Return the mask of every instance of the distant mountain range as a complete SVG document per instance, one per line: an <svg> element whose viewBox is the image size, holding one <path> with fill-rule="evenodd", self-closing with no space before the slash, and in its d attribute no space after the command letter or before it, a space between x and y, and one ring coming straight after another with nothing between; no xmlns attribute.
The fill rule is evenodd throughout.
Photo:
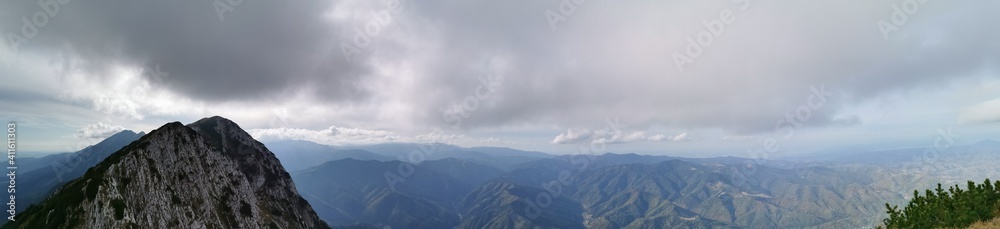
<svg viewBox="0 0 1000 229"><path fill-rule="evenodd" d="M884 203L904 204L915 189L928 189L938 182L951 184L1000 176L993 164L1000 159L999 142L986 141L971 145L948 147L948 151L929 159L925 149L907 149L879 152L848 154L811 161L777 160L755 161L739 157L691 158L631 154L559 155L497 147L465 147L443 144L396 143L354 146L329 146L306 141L285 140L259 143L236 124L222 117L211 117L186 125L170 123L148 134L123 131L79 152L29 159L20 168L26 171L19 178L19 204L36 203L19 214L16 222L5 223L4 228L126 228L130 227L183 228L324 228L329 225L335 228L858 228L876 226L885 216ZM411 163L411 153L419 152L425 156Z"/></svg>
<svg viewBox="0 0 1000 229"><path fill-rule="evenodd" d="M439 143L425 144L401 143L391 143L387 144L383 144L355 147L375 153L389 156L397 160L408 161L411 153L415 152L420 152L425 156L424 160L435 160L449 158L455 158L490 166L504 170L510 169L513 166L521 163L533 161L538 159L554 157L553 155L537 152L516 150L508 148L488 147L481 147L465 148L457 146Z"/></svg>
<svg viewBox="0 0 1000 229"><path fill-rule="evenodd" d="M391 160L410 161L409 157L412 152L417 151L427 155L423 160L434 160L452 158L483 164L502 169L509 169L514 165L539 159L556 157L553 155L531 151L525 151L508 148L496 147L476 147L466 148L452 145L437 143L430 144L406 143L393 143L346 147L337 147L318 144L313 142L297 140L279 140L264 142L279 158L289 171L296 171L321 164L328 161L350 158L360 160L393 161Z"/></svg>
<svg viewBox="0 0 1000 229"><path fill-rule="evenodd" d="M549 160L545 166L527 167L504 173L499 170L454 159L426 162L414 167L414 173L392 190L383 173L395 170L404 162L361 161L346 159L327 163L292 175L303 194L316 208L321 217L333 225L349 225L361 223L398 228L619 228L774 228L862 226L876 222L885 202L903 199L898 193L873 188L872 181L862 175L819 167L790 170L761 167L746 183L737 185L728 173L735 165L702 165L676 160L647 164L610 165L579 171L559 160ZM469 179L455 178L455 174L481 173L483 170L496 175L484 182L485 176ZM555 184L561 172L574 173L566 184Z"/></svg>
<svg viewBox="0 0 1000 229"><path fill-rule="evenodd" d="M396 159L387 155L376 154L366 150L360 149L343 149L311 142L307 141L293 140L283 140L281 141L267 142L266 144L281 162L284 167L289 171L296 171L319 165L325 162L330 161L351 158L361 160L367 160L390 161Z"/></svg>
<svg viewBox="0 0 1000 229"><path fill-rule="evenodd" d="M390 189L384 173L396 171L405 162L344 160L331 162L293 175L302 190L309 193L340 188L362 188L350 185L357 182L329 174L352 174L351 179L366 178L363 187L380 190L380 197L392 196L392 203L420 203L384 206L385 199L372 200L367 196L338 196L329 198L323 195L306 195L309 201L337 211L319 214L333 225L363 225L414 228L657 228L854 228L875 226L885 217L883 204L905 202L912 190L930 187L943 178L919 173L891 164L879 164L875 157L887 157L878 153L850 155L855 162L831 160L823 161L785 161L769 160L756 166L744 179L733 173L744 169L750 159L731 157L705 158L684 158L630 154L606 154L590 156L585 169L574 163L574 156L546 156L532 155L535 159L517 163L502 163L503 169L482 163L473 163L494 156L471 153L464 155L461 147L444 146L447 160L433 160L414 165L414 175L395 190ZM942 162L995 155L999 146L984 142L975 145L953 147L954 153L934 159ZM536 217L528 217L528 208L541 193L547 193L552 202ZM417 149L414 145L392 144L365 148L390 155L393 149L407 152ZM558 196L545 185L560 179L560 174L569 172L572 182L560 187ZM426 189L413 185L436 187L454 198L428 197ZM487 180L471 187L454 181L470 174L478 175L476 180ZM438 167L453 167L457 164L473 164L476 169L443 171ZM993 165L970 162L967 170L989 170ZM421 211L423 215L409 215L384 218L372 216ZM348 165L366 164L365 170L350 170ZM420 223L396 219L426 219ZM971 179L980 179L970 174L962 174ZM350 192L366 193L364 189Z"/></svg>

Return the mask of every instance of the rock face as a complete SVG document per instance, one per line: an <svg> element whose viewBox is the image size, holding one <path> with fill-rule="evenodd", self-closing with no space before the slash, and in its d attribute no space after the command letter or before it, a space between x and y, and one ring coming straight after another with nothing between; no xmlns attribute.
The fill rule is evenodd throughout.
<svg viewBox="0 0 1000 229"><path fill-rule="evenodd" d="M329 228L320 219L306 200L299 195L290 177L273 154L234 123L220 116L200 120L187 126L176 122L167 124L123 148L86 172L83 176L68 183L38 205L29 208L3 228Z"/></svg>
<svg viewBox="0 0 1000 229"><path fill-rule="evenodd" d="M144 135L144 133L136 133L126 129L94 145L74 153L60 154L42 158L43 162L39 162L36 169L29 169L22 167L27 172L18 177L18 204L25 207L42 201L58 188L71 180L82 176L91 167L96 165L112 154ZM0 222L6 223L8 219L4 218Z"/></svg>

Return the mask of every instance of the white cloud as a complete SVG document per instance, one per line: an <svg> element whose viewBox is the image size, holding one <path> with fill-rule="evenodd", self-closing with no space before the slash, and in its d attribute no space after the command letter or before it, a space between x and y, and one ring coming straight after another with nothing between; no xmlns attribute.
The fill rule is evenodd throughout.
<svg viewBox="0 0 1000 229"><path fill-rule="evenodd" d="M246 131L256 139L264 141L273 140L305 140L329 145L364 144L375 144L395 142L435 142L448 143L464 139L470 139L469 137L462 135L435 133L424 134L412 136L408 136L385 130L374 130L333 126L322 130L314 130L295 128L283 128L251 129Z"/></svg>
<svg viewBox="0 0 1000 229"><path fill-rule="evenodd" d="M960 118L960 122L965 123L981 123L1000 122L1000 98L992 100L983 102L972 106L968 108L961 114Z"/></svg>
<svg viewBox="0 0 1000 229"><path fill-rule="evenodd" d="M688 133L686 132L685 132L671 138L671 141L677 142L682 141L687 141L692 140L688 137Z"/></svg>
<svg viewBox="0 0 1000 229"><path fill-rule="evenodd" d="M124 63L109 64L108 69L89 71L85 69L96 67L74 57L69 57L61 62L51 64L55 70L48 76L59 80L53 80L58 86L67 89L59 95L59 99L72 102L79 102L89 104L95 111L113 116L138 120L142 120L151 115L174 115L195 112L204 110L204 103L195 101L167 89L160 83L170 75L154 67L145 67Z"/></svg>
<svg viewBox="0 0 1000 229"><path fill-rule="evenodd" d="M87 125L81 129L79 129L75 135L78 138L106 138L119 132L120 132L126 129L121 126L116 125L109 123L100 122L96 123Z"/></svg>
<svg viewBox="0 0 1000 229"><path fill-rule="evenodd" d="M661 134L653 134L643 131L615 131L606 129L604 130L568 129L565 133L561 133L551 141L555 144L570 144L593 143L616 144L647 141L649 142L664 141L669 141L674 142L691 140L688 136L687 132L682 133L675 136L669 136Z"/></svg>

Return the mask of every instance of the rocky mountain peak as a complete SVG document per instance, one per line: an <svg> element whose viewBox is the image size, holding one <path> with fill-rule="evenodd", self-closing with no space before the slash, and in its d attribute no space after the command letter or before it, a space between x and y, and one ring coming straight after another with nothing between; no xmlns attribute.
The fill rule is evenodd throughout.
<svg viewBox="0 0 1000 229"><path fill-rule="evenodd" d="M261 143L255 140L236 123L228 119L218 116L212 116L214 117L204 118L186 126L204 136L212 146L227 154L236 155L243 155L257 151L265 151L266 147Z"/></svg>
<svg viewBox="0 0 1000 229"><path fill-rule="evenodd" d="M114 138L119 136L123 136L140 135L144 135L144 133L137 133L131 130L123 130L123 131L113 134L110 138Z"/></svg>
<svg viewBox="0 0 1000 229"><path fill-rule="evenodd" d="M83 176L69 182L43 201L19 214L16 221L6 224L5 228L261 228L328 228L318 217L310 205L298 193L288 174L271 152L231 121L220 116L204 119L186 126L178 122L168 123L126 146L87 171Z"/></svg>

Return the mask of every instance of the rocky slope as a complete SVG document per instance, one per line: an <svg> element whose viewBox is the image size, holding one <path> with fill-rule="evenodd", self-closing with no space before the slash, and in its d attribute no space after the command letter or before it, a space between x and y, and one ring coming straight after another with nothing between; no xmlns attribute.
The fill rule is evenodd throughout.
<svg viewBox="0 0 1000 229"><path fill-rule="evenodd" d="M27 168L21 167L26 172L19 177L18 204L23 207L38 203L51 194L59 187L71 180L80 177L91 167L96 165L115 152L144 135L144 133L136 133L132 131L126 130L113 135L94 145L74 153L68 153L48 156L40 159L39 165ZM7 222L6 217L1 222Z"/></svg>
<svg viewBox="0 0 1000 229"><path fill-rule="evenodd" d="M169 123L133 142L90 169L81 177L69 182L39 204L17 215L16 221L6 224L3 228L329 228L319 218L308 203L298 193L290 177L272 153L229 120L219 117L203 119L188 126L176 122Z"/></svg>

